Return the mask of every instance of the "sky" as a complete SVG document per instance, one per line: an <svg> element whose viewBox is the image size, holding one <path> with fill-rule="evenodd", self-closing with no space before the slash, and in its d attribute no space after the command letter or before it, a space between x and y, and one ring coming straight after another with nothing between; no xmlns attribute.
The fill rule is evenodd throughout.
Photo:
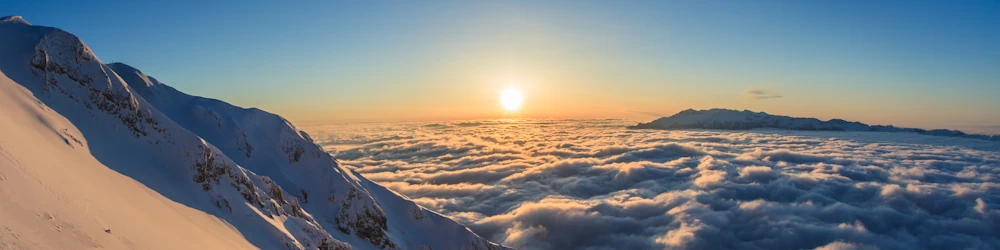
<svg viewBox="0 0 1000 250"><path fill-rule="evenodd" d="M770 1L716 2L702 1L318 1L302 3L201 1L164 3L137 2L7 1L0 3L0 15L20 15L33 24L58 27L81 37L104 62L125 62L184 92L271 111L299 123L353 121L434 120L510 118L617 118L649 120L686 109L731 108L824 119L839 118L877 124L931 128L1000 129L1000 27L1000 3L988 1L937 2L907 1L812 1L797 3ZM525 96L521 111L512 112L502 109L499 94L513 85Z"/></svg>

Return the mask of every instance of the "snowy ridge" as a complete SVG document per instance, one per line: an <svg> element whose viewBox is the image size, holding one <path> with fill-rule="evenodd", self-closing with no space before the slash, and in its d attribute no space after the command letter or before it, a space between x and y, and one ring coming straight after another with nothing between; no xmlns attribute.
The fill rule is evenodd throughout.
<svg viewBox="0 0 1000 250"><path fill-rule="evenodd" d="M415 234L423 236L412 240L398 235L403 243L436 248L456 249L464 246L435 243L445 237L426 234L428 229L439 230L443 227L453 231L468 232L465 228L394 194L387 194L383 191L376 195L372 189L380 191L384 188L344 169L303 131L298 130L290 123L279 116L257 109L245 109L217 100L188 95L166 85L130 66L120 63L108 65L121 75L128 84L155 107L181 125L218 147L242 166L260 174L268 176L287 190L296 190L295 194L310 211L318 211L328 224L335 225L338 231L345 234L354 234L371 244L384 248L393 248L397 246L391 232ZM487 247L482 240L470 233L461 240L462 234L457 235L459 242ZM421 239L433 239L409 242Z"/></svg>
<svg viewBox="0 0 1000 250"><path fill-rule="evenodd" d="M747 110L740 111L727 109L720 109L700 110L688 109L668 117L663 117L647 123L641 123L631 128L648 129L712 129L741 130L761 128L771 128L795 130L842 131L906 132L917 133L926 135L960 137L983 139L987 140L1000 141L1000 135L979 135L967 134L957 130L937 129L929 130L914 128L902 128L889 125L871 125L839 119L824 121L814 118L800 118L768 114L763 112L755 112Z"/></svg>
<svg viewBox="0 0 1000 250"><path fill-rule="evenodd" d="M343 168L304 133L279 116L256 109L242 109L221 101L184 94L125 64L103 64L79 38L62 30L31 25L19 17L0 18L0 36L6 40L0 48L0 73L9 78L2 87L26 89L16 98L35 99L43 108L25 110L40 116L64 117L66 123L50 130L63 131L62 138L85 158L91 158L105 167L136 181L173 202L211 215L226 223L252 245L259 248L316 249L503 249L498 245L488 242L454 221L420 207L408 200ZM15 141L14 145L35 151L53 150L64 146ZM133 248L172 248L132 239ZM0 142L7 138L20 138L12 134L0 133ZM13 122L28 125L30 116ZM0 240L6 237L0 229ZM0 207L0 215L8 212Z"/></svg>
<svg viewBox="0 0 1000 250"><path fill-rule="evenodd" d="M20 16L9 16L1 18L0 19L0 23L17 23L27 25L31 25L27 21Z"/></svg>

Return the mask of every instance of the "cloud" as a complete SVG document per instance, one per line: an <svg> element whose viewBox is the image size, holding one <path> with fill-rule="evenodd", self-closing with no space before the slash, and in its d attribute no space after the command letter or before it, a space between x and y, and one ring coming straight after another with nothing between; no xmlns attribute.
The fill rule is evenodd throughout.
<svg viewBox="0 0 1000 250"><path fill-rule="evenodd" d="M743 92L743 93L746 97L757 100L768 99L780 98L783 97L783 96L768 90L760 89L748 89Z"/></svg>
<svg viewBox="0 0 1000 250"><path fill-rule="evenodd" d="M334 153L344 164L371 179L413 199L416 203L458 220L483 237L520 249L988 249L1000 247L1000 183L1000 145L974 140L955 139L944 143L931 137L902 133L798 132L762 131L668 131L623 129L634 122L617 120L551 121L480 121L472 123L414 123L305 127L323 145L354 145Z"/></svg>
<svg viewBox="0 0 1000 250"><path fill-rule="evenodd" d="M838 241L816 248L816 250L874 250L879 249L874 247L862 245L861 246L851 243L841 241Z"/></svg>
<svg viewBox="0 0 1000 250"><path fill-rule="evenodd" d="M661 113L661 112L641 111L628 111L631 113L639 114L648 116L656 118L662 117L669 116L669 114Z"/></svg>

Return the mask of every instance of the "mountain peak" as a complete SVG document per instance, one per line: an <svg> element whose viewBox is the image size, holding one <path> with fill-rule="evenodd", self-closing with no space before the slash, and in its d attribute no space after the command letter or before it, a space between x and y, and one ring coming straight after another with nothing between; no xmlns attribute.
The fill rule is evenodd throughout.
<svg viewBox="0 0 1000 250"><path fill-rule="evenodd" d="M280 116L257 109L244 109L218 100L185 94L124 63L104 64L80 38L57 28L19 25L26 22L20 17L4 17L0 23L0 36L6 39L0 48L0 58L0 112L5 118L0 123L4 135L25 135L27 139L16 139L20 152L62 152L58 154L17 154L18 158L33 164L20 169L51 168L54 174L86 165L68 162L90 162L89 169L103 180L120 180L131 189L122 195L152 194L152 198L182 204L168 207L158 200L140 208L124 205L115 209L131 216L136 210L147 216L133 216L142 221L193 218L189 216L173 217L176 206L188 208L208 217L190 221L194 223L208 222L197 229L217 226L221 220L227 225L208 231L207 235L236 234L224 240L136 240L137 245L129 248L149 248L165 241L181 245L160 247L167 249L189 248L246 249L251 247L216 247L228 243L252 245L262 249L506 249L477 235L464 226L425 208L343 167L322 148ZM77 231L64 234L86 235L88 239L98 239L112 232L102 223L89 223L86 232L100 232L100 237ZM103 212L94 218L82 211L75 219L115 221L117 213ZM171 226L178 231L164 233L178 239L192 239L186 228ZM134 224L161 224L165 223L124 222L114 225L114 233L125 232ZM72 191L91 183L82 178L61 186ZM130 232L139 237L160 237L149 227ZM48 203L32 202L24 206L48 214ZM10 167L7 143L0 150L8 160L0 160L0 167ZM37 190L51 190L48 183L65 182L61 179L46 179ZM67 156L64 164L34 163ZM43 232L30 235L49 243L53 237ZM0 197L1 204L24 196ZM62 201L64 197L45 194L41 197ZM11 212L0 209L0 218L10 218ZM60 247L37 247L57 249L74 248L70 242ZM10 132L13 127L27 132ZM200 247L181 247L187 244L194 244ZM147 191L130 191L138 187ZM58 212L77 209L68 207Z"/></svg>
<svg viewBox="0 0 1000 250"><path fill-rule="evenodd" d="M27 25L31 25L30 23L25 20L22 16L13 15L11 16L7 16L0 18L0 23L19 23Z"/></svg>
<svg viewBox="0 0 1000 250"><path fill-rule="evenodd" d="M109 67L119 75L128 85L134 89L139 89L148 88L163 84L154 78L147 75L140 70L124 63L118 62L114 62L106 65Z"/></svg>
<svg viewBox="0 0 1000 250"><path fill-rule="evenodd" d="M114 62L107 64L107 65L114 68L117 68L130 71L137 71L142 72L136 68L124 63L120 62Z"/></svg>

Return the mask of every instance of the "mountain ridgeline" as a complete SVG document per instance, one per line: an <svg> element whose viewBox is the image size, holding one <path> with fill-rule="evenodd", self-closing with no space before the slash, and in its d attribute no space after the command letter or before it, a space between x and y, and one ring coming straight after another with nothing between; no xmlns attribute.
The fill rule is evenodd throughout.
<svg viewBox="0 0 1000 250"><path fill-rule="evenodd" d="M99 186L98 180L56 180L36 172L51 168L56 171L85 168L81 165L30 164L35 160L42 162L44 157L22 152L61 152L98 165L91 173L106 168L114 171L100 177L106 182L119 181L151 191L135 195L143 197L164 197L162 204L181 204L172 210L199 211L217 219L200 220L190 232L202 227L233 230L252 246L267 249L505 249L478 236L464 226L417 205L408 199L344 168L309 137L280 116L257 109L240 108L222 101L185 94L130 66L121 63L105 64L77 37L59 29L32 25L17 16L0 19L0 87L16 105L0 105L0 111L11 113L9 123L0 123L0 152L10 161L0 161L0 180L4 169L20 169L50 193L66 192L59 185ZM96 210L82 212L75 227L82 231L76 236L56 232L35 237L48 240L19 242L25 246L59 244L58 237L67 237L66 245L47 245L55 248L73 246L79 240L110 248L120 243L125 248L173 248L142 240L157 237L143 234L146 229L84 230L89 225L108 227L114 213ZM34 205L20 201L20 205L30 212L70 221L74 209L65 208L66 217L52 216L45 210L60 206L88 209L84 204L105 204L95 198L60 194L50 200L69 201L62 205ZM209 242L172 242L187 248L207 247ZM131 219L136 221L168 215L149 214L150 209L138 209L148 214ZM0 218L15 218L14 212L0 207ZM133 211L135 205L117 204L122 211ZM31 240L33 235L5 234ZM17 196L0 196L0 204ZM162 237L171 237L168 229L159 228L164 232ZM58 138L57 143L46 143L49 137ZM88 236L90 241L74 238L80 235ZM199 216L195 211L184 220ZM119 228L134 226L124 222ZM114 198L118 193L103 193ZM0 242L6 235L0 231Z"/></svg>
<svg viewBox="0 0 1000 250"><path fill-rule="evenodd" d="M668 117L663 117L647 123L641 123L631 127L637 129L704 129L743 130L765 128L796 130L827 131L860 131L883 132L907 132L927 135L972 138L996 141L1000 141L1000 135L987 135L969 134L956 130L939 129L929 130L914 128L904 128L887 125L869 125L864 123L833 119L825 121L814 118L801 118L768 114L764 112L755 112L747 110L741 111L726 109L697 110L689 109Z"/></svg>

